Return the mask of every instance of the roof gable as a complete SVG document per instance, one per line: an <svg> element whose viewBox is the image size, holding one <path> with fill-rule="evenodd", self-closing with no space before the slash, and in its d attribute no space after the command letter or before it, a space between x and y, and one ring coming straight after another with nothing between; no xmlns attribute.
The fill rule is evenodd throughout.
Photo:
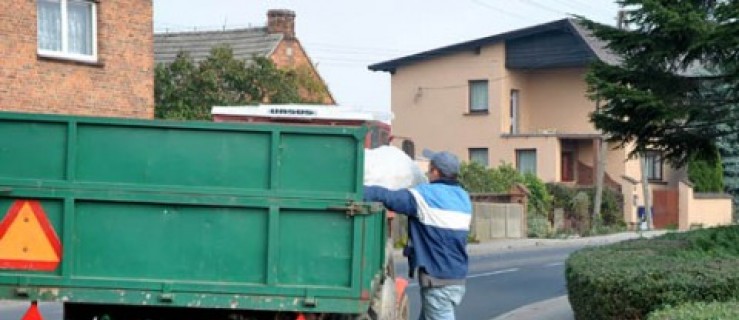
<svg viewBox="0 0 739 320"><path fill-rule="evenodd" d="M603 42L592 36L572 19L563 19L547 23L491 36L455 44L371 65L367 68L373 71L381 71L394 72L397 68L419 62L455 53L467 51L477 51L482 47L504 42L506 43L506 66L510 68L547 68L585 65L591 61L597 59L610 63L617 61L616 57L608 52Z"/></svg>
<svg viewBox="0 0 739 320"><path fill-rule="evenodd" d="M199 62L206 59L209 55L212 48L224 45L228 45L233 51L234 57L248 61L254 56L267 57L272 54L283 37L281 33L268 33L266 27L258 28L234 29L227 30L193 32L159 33L154 35L154 53L155 63L172 63L180 52L187 52L194 61Z"/></svg>

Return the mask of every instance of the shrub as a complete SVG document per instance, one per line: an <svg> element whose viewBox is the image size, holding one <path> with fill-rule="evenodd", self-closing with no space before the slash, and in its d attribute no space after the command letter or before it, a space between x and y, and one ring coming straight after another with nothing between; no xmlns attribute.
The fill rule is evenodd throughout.
<svg viewBox="0 0 739 320"><path fill-rule="evenodd" d="M529 191L530 195L527 209L530 214L535 214L543 216L547 216L550 209L552 198L543 182L533 174L528 173L523 176L523 183Z"/></svg>
<svg viewBox="0 0 739 320"><path fill-rule="evenodd" d="M728 301L739 295L739 266L736 262L739 257L739 225L679 233L670 233L654 239L638 239L600 247L587 248L573 253L566 261L566 278L569 297L576 319L643 319L651 312L669 305L678 305L699 301Z"/></svg>
<svg viewBox="0 0 739 320"><path fill-rule="evenodd" d="M547 183L546 187L548 191L552 197L552 206L555 208L560 208L564 209L565 213L568 214L572 211L572 198L575 196L576 192L574 188L562 184L554 183Z"/></svg>
<svg viewBox="0 0 739 320"><path fill-rule="evenodd" d="M496 183L492 176L490 171L484 166L475 162L463 163L460 169L459 180L468 192L478 193L485 192L491 192L496 189L495 183Z"/></svg>
<svg viewBox="0 0 739 320"><path fill-rule="evenodd" d="M625 227L625 223L623 213L623 196L621 193L609 188L603 188L601 205L600 218L603 225L611 227ZM589 188L588 193L593 200L595 196L595 188ZM594 209L594 202L589 209L592 213Z"/></svg>
<svg viewBox="0 0 739 320"><path fill-rule="evenodd" d="M580 235L585 236L592 236L606 234L611 234L626 231L626 223L611 224L611 225L606 224L602 221L602 217L599 217L594 223L594 225L588 230L585 231Z"/></svg>
<svg viewBox="0 0 739 320"><path fill-rule="evenodd" d="M577 231L581 233L588 229L589 225L589 208L591 207L590 198L586 192L581 191L576 193L572 200L571 206L573 210L571 216L574 221L574 226Z"/></svg>
<svg viewBox="0 0 739 320"><path fill-rule="evenodd" d="M459 178L460 182L469 192L482 193L500 193L509 192L516 183L520 183L524 184L531 194L528 198L527 210L529 219L527 219L529 234L535 237L545 236L549 235L549 226L548 215L551 205L552 197L549 193L546 185L539 178L532 174L521 175L511 164L503 163L496 168L487 168L477 163L463 163L460 172Z"/></svg>
<svg viewBox="0 0 739 320"><path fill-rule="evenodd" d="M649 314L647 320L703 320L726 319L739 319L739 301L732 301L728 302L698 302L685 304L674 307L668 306L662 309Z"/></svg>
<svg viewBox="0 0 739 320"><path fill-rule="evenodd" d="M689 179L694 185L695 192L724 192L723 173L723 169L720 155L717 149L713 154L703 158L699 158L695 155L691 157L688 163L688 175Z"/></svg>
<svg viewBox="0 0 739 320"><path fill-rule="evenodd" d="M524 184L531 193L528 200L529 205L527 209L529 213L544 215L548 213L552 199L548 191L546 186L539 178L532 174L521 175L511 164L502 163L499 167L493 168L487 168L477 163L463 163L460 171L459 180L462 185L470 192L477 193L508 193L516 183Z"/></svg>
<svg viewBox="0 0 739 320"><path fill-rule="evenodd" d="M490 174L494 182L495 188L491 192L508 192L516 183L520 183L524 181L523 175L515 168L510 164L506 163L502 163L496 168L488 169L492 172Z"/></svg>
<svg viewBox="0 0 739 320"><path fill-rule="evenodd" d="M551 234L549 220L545 217L533 215L529 215L527 218L527 236L534 238L548 238Z"/></svg>
<svg viewBox="0 0 739 320"><path fill-rule="evenodd" d="M588 223L594 208L595 187L571 187L566 185L555 183L548 183L546 187L551 197L551 203L554 208L562 208L565 213L565 217L570 220L573 226L583 235L610 233L625 230L626 226L623 215L623 195L613 189L607 188L603 188L600 216L592 226ZM575 196L582 192L587 193L587 202L584 195L575 201ZM583 203L583 206L576 209L574 205ZM587 208L583 207L587 203Z"/></svg>

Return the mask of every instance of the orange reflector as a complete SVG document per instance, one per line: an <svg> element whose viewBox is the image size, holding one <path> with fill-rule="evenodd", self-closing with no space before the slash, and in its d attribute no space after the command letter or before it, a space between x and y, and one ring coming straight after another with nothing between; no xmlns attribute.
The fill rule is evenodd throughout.
<svg viewBox="0 0 739 320"><path fill-rule="evenodd" d="M36 270L41 271L52 271L56 269L61 259L61 244L42 207L38 201L26 200L19 200L14 202L0 224L0 269Z"/></svg>

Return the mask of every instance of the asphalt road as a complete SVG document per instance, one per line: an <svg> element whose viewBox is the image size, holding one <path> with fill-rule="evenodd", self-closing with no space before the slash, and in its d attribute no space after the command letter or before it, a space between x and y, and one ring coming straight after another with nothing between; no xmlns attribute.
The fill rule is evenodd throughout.
<svg viewBox="0 0 739 320"><path fill-rule="evenodd" d="M457 319L472 320L488 320L525 305L560 296L566 294L566 285L564 275L564 262L571 253L584 245L576 246L552 247L539 247L504 250L483 255L471 257L470 271L467 283L467 291L463 301L457 311ZM411 319L417 319L420 307L419 296L419 289L416 283L412 282L408 292L411 304ZM399 274L404 275L408 273L404 263L396 263Z"/></svg>
<svg viewBox="0 0 739 320"><path fill-rule="evenodd" d="M25 313L29 306L30 305L26 303L10 302L0 301L0 320L20 320ZM39 303L39 308L44 320L62 320L62 311L61 304L55 303Z"/></svg>
<svg viewBox="0 0 739 320"><path fill-rule="evenodd" d="M471 257L470 271L467 284L467 292L457 314L457 319L472 320L487 320L522 306L532 303L566 294L564 275L564 262L569 254L585 245L551 247L551 246L505 249ZM19 320L28 306L4 302L0 302L0 319ZM61 320L61 308L59 304L41 303L40 308L45 320ZM419 288L415 282L411 282L408 290L411 304L411 319L417 319L419 311ZM407 275L406 261L400 261L396 263L398 275Z"/></svg>

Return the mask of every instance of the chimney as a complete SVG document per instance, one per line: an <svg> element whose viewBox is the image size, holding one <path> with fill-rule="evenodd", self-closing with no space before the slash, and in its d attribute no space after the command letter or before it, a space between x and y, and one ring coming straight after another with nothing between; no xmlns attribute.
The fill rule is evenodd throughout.
<svg viewBox="0 0 739 320"><path fill-rule="evenodd" d="M267 27L268 33L283 33L286 39L294 39L295 37L294 20L295 22L295 12L291 10L285 9L273 9L268 11L267 15L268 19Z"/></svg>

